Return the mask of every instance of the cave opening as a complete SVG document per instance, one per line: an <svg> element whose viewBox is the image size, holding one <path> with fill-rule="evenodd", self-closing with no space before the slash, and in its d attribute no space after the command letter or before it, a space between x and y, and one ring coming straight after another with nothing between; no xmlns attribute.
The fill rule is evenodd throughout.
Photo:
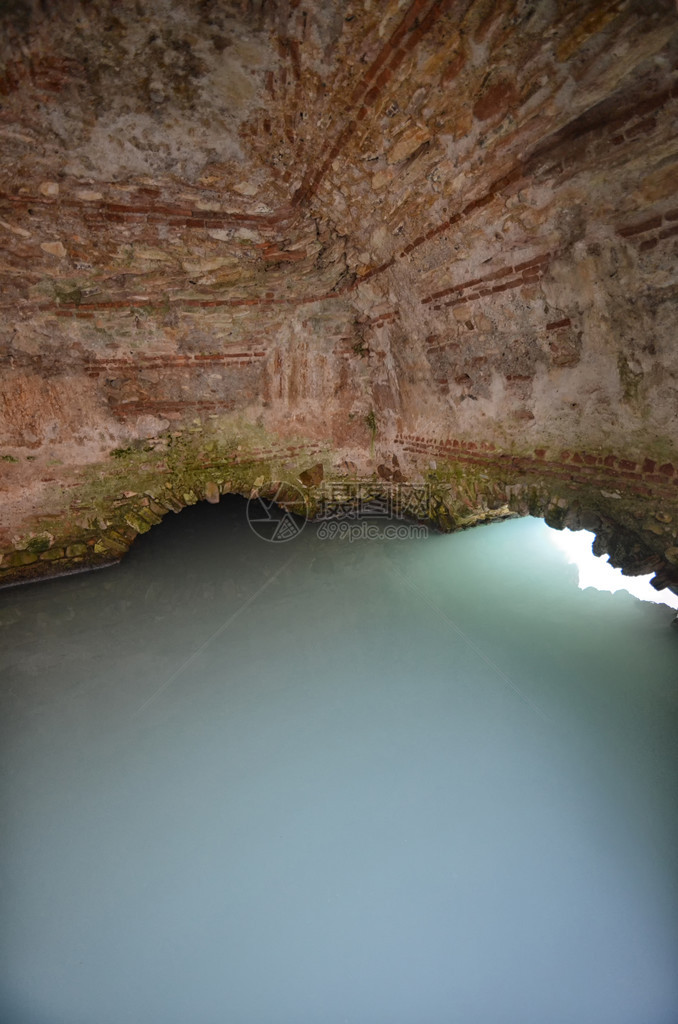
<svg viewBox="0 0 678 1024"><path fill-rule="evenodd" d="M677 1009L676 752L675 635L667 626L669 608L639 603L628 594L577 589L577 573L539 520L517 519L449 535L324 536L313 522L287 541L268 544L251 528L243 498L185 508L138 540L117 568L1 592L2 663L2 911L5 972L0 1007L12 1024L137 1020L206 1024L219 1018L245 1022L461 1020L622 1024L674 1020Z"/></svg>

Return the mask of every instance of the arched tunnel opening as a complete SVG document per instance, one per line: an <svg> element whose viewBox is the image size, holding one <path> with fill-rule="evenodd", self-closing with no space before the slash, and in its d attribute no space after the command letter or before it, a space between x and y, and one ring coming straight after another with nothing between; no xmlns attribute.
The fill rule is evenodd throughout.
<svg viewBox="0 0 678 1024"><path fill-rule="evenodd" d="M675 633L666 627L669 608L641 603L628 594L578 589L576 571L541 520L519 518L445 535L368 507L362 517L297 523L298 531L274 541L260 533L254 502L229 495L218 504L198 503L149 530L117 566L0 593L3 699L3 926L6 968L2 1004L6 1020L29 1021L182 1021L441 1020L469 1012L480 1022L671 1020L678 1004L675 982L676 756Z"/></svg>

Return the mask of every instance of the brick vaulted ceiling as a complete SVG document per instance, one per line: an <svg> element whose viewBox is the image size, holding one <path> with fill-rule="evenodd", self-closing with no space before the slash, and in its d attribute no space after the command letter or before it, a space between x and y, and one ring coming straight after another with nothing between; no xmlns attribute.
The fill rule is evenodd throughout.
<svg viewBox="0 0 678 1024"><path fill-rule="evenodd" d="M543 513L554 525L590 526L599 533L598 545L630 571L656 569L658 585L678 583L678 343L676 335L678 212L678 14L670 0L156 0L0 2L0 360L0 447L3 499L0 576L9 581L119 557L136 535L173 508L229 490L248 493L263 480L301 485L313 503L327 479L427 483L436 494L430 515L446 528L514 511Z"/></svg>

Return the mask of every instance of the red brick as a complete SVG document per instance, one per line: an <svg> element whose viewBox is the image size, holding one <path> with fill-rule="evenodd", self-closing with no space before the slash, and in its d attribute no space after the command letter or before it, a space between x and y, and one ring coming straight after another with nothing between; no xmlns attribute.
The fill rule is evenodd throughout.
<svg viewBox="0 0 678 1024"><path fill-rule="evenodd" d="M464 207L462 212L466 216L478 209L479 209L491 202L494 197L494 193L490 192L484 196L477 199L468 204Z"/></svg>
<svg viewBox="0 0 678 1024"><path fill-rule="evenodd" d="M552 257L550 252L515 265L513 269L517 272L544 264Z"/></svg>
<svg viewBox="0 0 678 1024"><path fill-rule="evenodd" d="M489 290L493 293L500 292L507 290L512 289L522 284L522 279L515 279L504 283L494 286Z"/></svg>
<svg viewBox="0 0 678 1024"><path fill-rule="evenodd" d="M131 212L135 212L138 208L135 206L128 204L111 203L107 202L108 203L102 204L104 209L108 212L109 211L118 213Z"/></svg>

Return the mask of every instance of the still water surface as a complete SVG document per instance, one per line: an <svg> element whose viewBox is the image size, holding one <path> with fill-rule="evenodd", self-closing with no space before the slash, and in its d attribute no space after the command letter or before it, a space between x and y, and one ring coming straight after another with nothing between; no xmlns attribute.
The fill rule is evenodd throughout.
<svg viewBox="0 0 678 1024"><path fill-rule="evenodd" d="M674 1024L678 1019L678 638L668 608L641 604L628 595L577 590L577 571L551 542L545 524L529 519L421 541L320 541L311 526L289 543L267 544L248 530L242 502L188 509L139 540L120 567L0 593L2 696L0 902L2 1024L625 1024Z"/></svg>

